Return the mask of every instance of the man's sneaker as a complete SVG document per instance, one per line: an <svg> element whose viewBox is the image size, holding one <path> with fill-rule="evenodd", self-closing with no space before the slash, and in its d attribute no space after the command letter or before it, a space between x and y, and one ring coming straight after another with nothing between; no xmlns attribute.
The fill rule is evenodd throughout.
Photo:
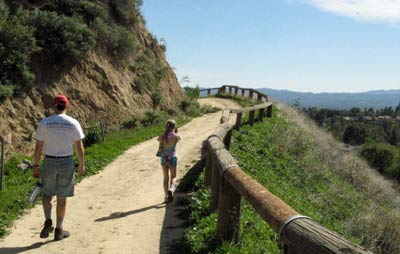
<svg viewBox="0 0 400 254"><path fill-rule="evenodd" d="M70 234L68 231L58 228L56 228L54 234L54 240L57 241L61 240L65 238L67 238L71 235Z"/></svg>
<svg viewBox="0 0 400 254"><path fill-rule="evenodd" d="M47 219L44 224L44 226L40 233L40 238L45 238L49 237L49 232L50 234L53 230L54 229L52 225L52 221L51 219Z"/></svg>

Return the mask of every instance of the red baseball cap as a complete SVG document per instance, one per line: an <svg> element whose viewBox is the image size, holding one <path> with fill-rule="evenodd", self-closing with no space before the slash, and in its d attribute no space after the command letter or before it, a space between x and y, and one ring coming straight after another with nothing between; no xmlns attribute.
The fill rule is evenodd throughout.
<svg viewBox="0 0 400 254"><path fill-rule="evenodd" d="M54 99L54 100L53 104L56 105L64 105L68 107L69 103L68 98L64 95L57 95Z"/></svg>

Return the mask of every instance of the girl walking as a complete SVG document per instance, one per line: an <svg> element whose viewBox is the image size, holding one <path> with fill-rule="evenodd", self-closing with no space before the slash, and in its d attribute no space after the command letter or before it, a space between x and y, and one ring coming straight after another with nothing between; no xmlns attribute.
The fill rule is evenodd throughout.
<svg viewBox="0 0 400 254"><path fill-rule="evenodd" d="M173 196L176 186L176 176L177 162L178 160L177 155L177 151L176 147L181 138L178 134L178 129L177 129L175 120L169 119L166 123L164 133L160 135L158 139L159 143L159 150L157 154L161 157L161 164L164 178L163 183L163 187L165 194L165 202L169 202L173 200Z"/></svg>

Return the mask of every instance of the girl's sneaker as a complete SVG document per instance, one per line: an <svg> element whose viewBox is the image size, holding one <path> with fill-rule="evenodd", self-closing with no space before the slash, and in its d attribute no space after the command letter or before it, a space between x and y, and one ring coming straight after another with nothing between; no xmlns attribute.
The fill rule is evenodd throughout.
<svg viewBox="0 0 400 254"><path fill-rule="evenodd" d="M168 201L168 202L172 202L173 200L173 192L170 190L169 189L167 193Z"/></svg>

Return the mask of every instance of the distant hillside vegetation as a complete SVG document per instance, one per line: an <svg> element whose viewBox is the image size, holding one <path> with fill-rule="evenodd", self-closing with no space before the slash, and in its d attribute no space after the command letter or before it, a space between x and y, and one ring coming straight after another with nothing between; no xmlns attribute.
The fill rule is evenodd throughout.
<svg viewBox="0 0 400 254"><path fill-rule="evenodd" d="M400 101L400 90L386 90L371 91L359 93L309 93L297 92L286 90L278 90L266 88L256 89L269 95L280 102L292 105L299 102L301 107L313 107L335 109L349 109L353 107L366 108L372 108L376 109L388 106L396 107Z"/></svg>

